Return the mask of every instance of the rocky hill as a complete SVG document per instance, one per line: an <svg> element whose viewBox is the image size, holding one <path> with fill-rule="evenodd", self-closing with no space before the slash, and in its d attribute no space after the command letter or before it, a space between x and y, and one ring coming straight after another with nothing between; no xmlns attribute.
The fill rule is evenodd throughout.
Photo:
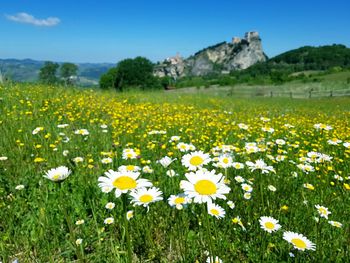
<svg viewBox="0 0 350 263"><path fill-rule="evenodd" d="M263 62L267 60L267 56L263 52L261 41L258 32L247 32L243 39L236 37L232 38L232 43L222 42L212 46L208 47L198 52L186 59L177 54L175 57L171 57L158 64L155 68L154 74L159 77L169 76L175 79L179 77L190 76L201 76L216 73L226 74L234 70L240 70L245 69L258 62Z"/></svg>

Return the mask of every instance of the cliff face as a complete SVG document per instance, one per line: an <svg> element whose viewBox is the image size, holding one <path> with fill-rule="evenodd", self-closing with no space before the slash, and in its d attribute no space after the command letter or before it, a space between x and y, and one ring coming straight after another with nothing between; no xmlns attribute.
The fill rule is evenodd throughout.
<svg viewBox="0 0 350 263"><path fill-rule="evenodd" d="M184 59L178 55L167 59L163 62L156 66L154 74L160 77L168 76L177 79L175 78L186 76L201 76L213 73L221 73L223 74L228 73L233 70L238 70L245 69L258 62L264 62L267 58L263 51L260 38L258 32L247 32L244 38L242 39L235 37L233 38L231 43L223 42L204 49L186 59Z"/></svg>

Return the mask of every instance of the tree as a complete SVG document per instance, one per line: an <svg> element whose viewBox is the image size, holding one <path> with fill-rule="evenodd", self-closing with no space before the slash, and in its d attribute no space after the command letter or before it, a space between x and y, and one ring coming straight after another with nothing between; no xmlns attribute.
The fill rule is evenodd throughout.
<svg viewBox="0 0 350 263"><path fill-rule="evenodd" d="M115 88L120 91L122 91L126 88L135 87L143 89L150 88L160 88L161 86L159 79L153 75L153 63L146 58L142 57L137 57L133 59L127 59L120 61L116 67L110 70L105 74L101 76L100 81L100 87L103 88L111 87Z"/></svg>
<svg viewBox="0 0 350 263"><path fill-rule="evenodd" d="M58 70L59 66L57 63L52 63L54 62L46 61L44 65L40 70L39 75L39 79L42 83L49 84L56 84L58 80L56 76L57 68Z"/></svg>
<svg viewBox="0 0 350 263"><path fill-rule="evenodd" d="M107 73L103 74L100 78L99 85L101 89L104 89L115 88L116 79L117 75L117 69L116 67L112 67L114 68L109 69Z"/></svg>
<svg viewBox="0 0 350 263"><path fill-rule="evenodd" d="M61 66L60 71L60 75L63 80L65 84L65 85L73 83L72 78L77 76L78 66L72 63L63 63Z"/></svg>

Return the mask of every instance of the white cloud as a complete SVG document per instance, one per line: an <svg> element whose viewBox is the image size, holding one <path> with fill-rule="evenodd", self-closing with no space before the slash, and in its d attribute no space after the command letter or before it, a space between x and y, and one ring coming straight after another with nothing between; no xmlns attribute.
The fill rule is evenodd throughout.
<svg viewBox="0 0 350 263"><path fill-rule="evenodd" d="M18 13L14 15L6 15L6 18L9 20L21 23L25 23L30 24L37 26L54 26L60 23L60 19L56 17L49 17L45 19L39 19L27 13L23 12L22 13Z"/></svg>

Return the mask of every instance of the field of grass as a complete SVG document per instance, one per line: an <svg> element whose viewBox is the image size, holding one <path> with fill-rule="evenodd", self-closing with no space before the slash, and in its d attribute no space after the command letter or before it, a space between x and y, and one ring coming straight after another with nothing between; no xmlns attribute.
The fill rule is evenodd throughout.
<svg viewBox="0 0 350 263"><path fill-rule="evenodd" d="M332 90L332 96L350 96L350 71L346 71L331 73L320 71L309 71L305 71L293 73L292 75L298 75L302 74L310 77L307 79L298 79L280 84L267 84L263 85L259 84L252 84L242 83L231 86L223 86L215 85L209 86L180 88L176 90L176 92L187 93L204 93L225 96L228 94L238 97L252 97L261 96L270 97L272 92L274 97L288 97L292 96L294 98L309 98L309 91L312 90L312 97L316 98L319 97L329 97Z"/></svg>
<svg viewBox="0 0 350 263"><path fill-rule="evenodd" d="M284 98L261 98L249 99L169 92L129 93L118 94L114 93L34 85L14 85L0 88L0 261L7 262L17 259L21 262L222 262L300 262L345 262L349 260L350 219L350 98L295 100ZM56 170L50 170L61 166L67 167Z"/></svg>

